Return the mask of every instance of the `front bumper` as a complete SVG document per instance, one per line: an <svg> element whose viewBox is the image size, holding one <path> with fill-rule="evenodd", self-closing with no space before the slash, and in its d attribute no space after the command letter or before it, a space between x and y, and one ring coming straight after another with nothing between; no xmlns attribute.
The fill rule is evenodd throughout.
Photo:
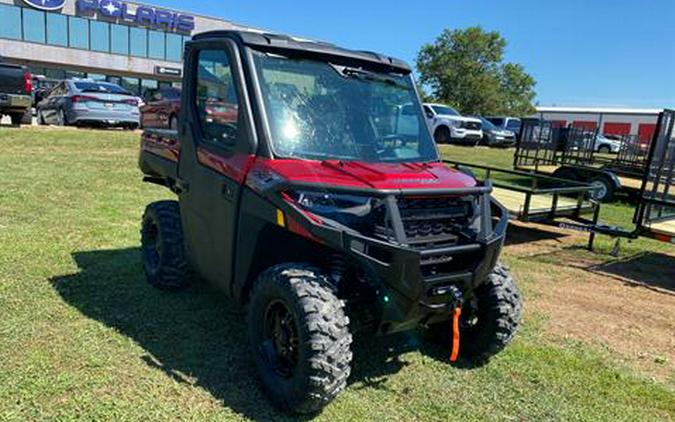
<svg viewBox="0 0 675 422"><path fill-rule="evenodd" d="M380 304L381 314L378 333L385 334L412 329L420 325L449 319L454 308L458 305L454 292L458 290L462 295L462 300L468 299L475 288L484 282L497 264L505 237L508 221L508 211L486 194L481 200L489 201L490 217L489 226L479 239L473 242L434 250L417 250L353 234L344 234L344 249L361 264L382 287L381 298L388 298ZM446 265L446 271L434 274L424 274L423 268L429 262L433 262L434 257L452 258L450 265Z"/></svg>
<svg viewBox="0 0 675 422"><path fill-rule="evenodd" d="M508 211L491 196L492 188L490 181L476 187L458 188L384 190L341 187L294 182L273 182L267 187L257 187L263 194L296 190L359 194L380 198L386 203L385 218L389 227L387 239L363 234L340 224L334 225L311 218L293 201L277 200L279 193L269 195L289 219L289 230L331 249L345 254L367 277L368 283L375 291L374 315L379 335L408 330L417 326L449 319L455 307L471 297L474 289L485 282L497 263L504 241L508 224ZM464 233L453 242L419 242L409 224L411 219L418 222L421 216L409 201L466 201L470 199L474 206L469 225L460 224ZM432 211L432 218L444 209L423 206L420 210L425 215Z"/></svg>
<svg viewBox="0 0 675 422"><path fill-rule="evenodd" d="M122 111L124 112L102 110L82 109L73 108L68 114L68 121L75 124L82 123L94 123L112 126L125 125L132 124L139 125L140 121L140 115L138 112L130 111Z"/></svg>
<svg viewBox="0 0 675 422"><path fill-rule="evenodd" d="M24 111L29 108L32 104L32 97L28 95L24 95L8 94L0 93L0 109L3 110L20 111Z"/></svg>
<svg viewBox="0 0 675 422"><path fill-rule="evenodd" d="M483 132L480 130L474 130L462 128L452 127L451 130L451 138L457 140L473 141L477 141L481 140L483 136Z"/></svg>
<svg viewBox="0 0 675 422"><path fill-rule="evenodd" d="M490 134L488 138L489 146L502 147L508 147L515 146L516 140L514 136L506 136L502 135Z"/></svg>

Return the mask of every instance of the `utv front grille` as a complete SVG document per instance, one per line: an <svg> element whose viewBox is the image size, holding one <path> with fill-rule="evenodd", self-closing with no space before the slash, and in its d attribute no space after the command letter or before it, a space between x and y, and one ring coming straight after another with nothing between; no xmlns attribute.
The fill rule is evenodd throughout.
<svg viewBox="0 0 675 422"><path fill-rule="evenodd" d="M459 234L467 225L473 215L473 209L470 202L462 198L452 197L422 198L413 198L401 197L397 202L407 242L411 246L417 248L426 248L438 246L446 246L458 244Z"/></svg>
<svg viewBox="0 0 675 422"><path fill-rule="evenodd" d="M419 250L441 247L453 246L461 243L463 237L474 218L475 211L473 197L403 197L397 198L394 202L395 212L399 215L393 216L383 211L377 220L375 235L384 240L402 243ZM397 234L397 224L399 229Z"/></svg>

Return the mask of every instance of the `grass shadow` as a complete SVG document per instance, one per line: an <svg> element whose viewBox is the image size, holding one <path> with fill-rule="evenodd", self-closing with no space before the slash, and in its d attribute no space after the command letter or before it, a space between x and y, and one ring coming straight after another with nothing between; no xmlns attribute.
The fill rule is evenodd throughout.
<svg viewBox="0 0 675 422"><path fill-rule="evenodd" d="M510 223L508 229L505 241L505 245L518 245L545 240L558 240L569 236L569 234L564 233L559 230L554 230L551 228L543 228L540 226L535 227L521 223L514 224Z"/></svg>
<svg viewBox="0 0 675 422"><path fill-rule="evenodd" d="M612 262L589 266L586 270L611 276L620 280L631 286L638 286L650 288L662 292L666 291L675 295L675 257L661 253L655 252L644 252L627 258Z"/></svg>
<svg viewBox="0 0 675 422"><path fill-rule="evenodd" d="M147 352L141 359L149 366L162 371L177 382L202 387L226 407L253 420L276 420L284 418L269 403L259 389L256 371L250 355L247 339L247 330L243 310L222 293L202 283L180 293L169 293L156 290L146 283L140 264L139 248L74 253L73 257L79 268L78 273L51 278L53 287L65 302L76 308L87 317L98 321L132 339ZM386 388L385 383L387 376L397 372L407 365L400 354L418 350L434 358L447 361L446 353L438 347L422 342L418 333L414 332L385 337L357 339L353 347L354 357L351 383L362 382L363 388Z"/></svg>

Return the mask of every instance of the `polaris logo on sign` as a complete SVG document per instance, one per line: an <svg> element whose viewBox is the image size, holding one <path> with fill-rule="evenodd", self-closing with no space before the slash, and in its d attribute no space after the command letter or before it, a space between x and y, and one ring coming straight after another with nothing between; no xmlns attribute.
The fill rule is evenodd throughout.
<svg viewBox="0 0 675 422"><path fill-rule="evenodd" d="M53 11L62 9L64 5L66 0L22 0L28 5L37 9L48 11Z"/></svg>
<svg viewBox="0 0 675 422"><path fill-rule="evenodd" d="M117 21L121 23L135 23L142 26L166 30L171 30L179 32L189 33L195 29L195 20L193 16L161 9L145 6L137 6L133 11L131 6L124 2L116 0L77 0L76 7L78 14L89 16L96 15L105 19Z"/></svg>

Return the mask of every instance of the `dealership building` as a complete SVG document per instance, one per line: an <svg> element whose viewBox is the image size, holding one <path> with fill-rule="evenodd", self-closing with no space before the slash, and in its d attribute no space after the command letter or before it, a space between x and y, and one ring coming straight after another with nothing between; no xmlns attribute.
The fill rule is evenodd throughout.
<svg viewBox="0 0 675 422"><path fill-rule="evenodd" d="M113 0L0 0L0 57L6 62L27 65L34 75L43 75L47 78L57 80L76 77L114 82L139 95L165 85L178 84L182 75L182 55L184 44L193 34L210 30L249 29L218 18L209 17L132 2Z"/></svg>

